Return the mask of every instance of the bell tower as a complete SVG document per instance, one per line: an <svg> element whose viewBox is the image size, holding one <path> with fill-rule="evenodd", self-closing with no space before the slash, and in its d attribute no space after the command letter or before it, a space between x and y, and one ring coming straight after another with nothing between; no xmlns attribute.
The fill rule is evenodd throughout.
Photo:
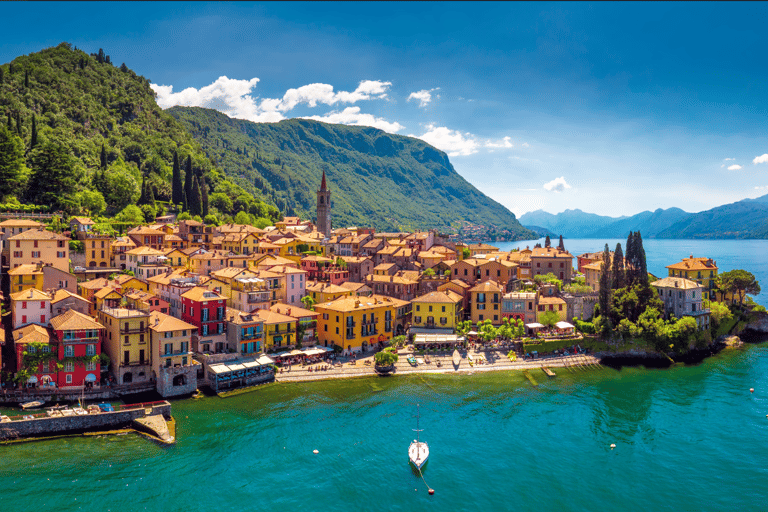
<svg viewBox="0 0 768 512"><path fill-rule="evenodd" d="M325 235L325 237L330 238L332 226L331 225L331 192L327 189L325 172L323 169L322 179L320 188L317 192L317 230Z"/></svg>

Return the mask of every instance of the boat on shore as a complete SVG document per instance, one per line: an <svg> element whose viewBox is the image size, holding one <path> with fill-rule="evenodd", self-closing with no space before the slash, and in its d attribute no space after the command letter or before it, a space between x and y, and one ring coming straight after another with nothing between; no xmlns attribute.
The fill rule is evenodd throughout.
<svg viewBox="0 0 768 512"><path fill-rule="evenodd" d="M29 402L21 403L20 405L21 409L25 410L38 408L44 405L44 402L40 401L31 401Z"/></svg>
<svg viewBox="0 0 768 512"><path fill-rule="evenodd" d="M455 349L452 355L452 360L454 367L458 368L459 364L460 366L461 356L459 352L458 349Z"/></svg>
<svg viewBox="0 0 768 512"><path fill-rule="evenodd" d="M429 448L426 442L421 442L419 433L422 431L419 427L419 419L420 415L419 410L419 406L417 403L417 428L413 430L417 433L417 439L410 444L408 452L410 463L421 472L422 467L427 463L429 455Z"/></svg>

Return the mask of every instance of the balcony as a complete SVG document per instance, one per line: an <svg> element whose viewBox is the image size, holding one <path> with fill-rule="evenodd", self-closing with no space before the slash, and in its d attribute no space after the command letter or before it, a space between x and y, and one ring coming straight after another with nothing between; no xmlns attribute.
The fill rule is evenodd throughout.
<svg viewBox="0 0 768 512"><path fill-rule="evenodd" d="M121 335L140 334L144 334L148 333L148 326L143 326L145 327L128 327L130 328L121 327L120 331Z"/></svg>
<svg viewBox="0 0 768 512"><path fill-rule="evenodd" d="M251 334L246 334L241 336L241 341L259 340L262 339L262 333L253 333Z"/></svg>
<svg viewBox="0 0 768 512"><path fill-rule="evenodd" d="M149 360L147 359L148 360L128 361L124 361L119 365L122 367L131 367L146 366L150 364Z"/></svg>

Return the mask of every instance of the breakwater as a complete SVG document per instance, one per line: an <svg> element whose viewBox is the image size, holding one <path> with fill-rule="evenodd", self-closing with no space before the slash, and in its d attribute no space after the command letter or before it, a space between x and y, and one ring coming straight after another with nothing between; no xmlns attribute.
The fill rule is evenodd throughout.
<svg viewBox="0 0 768 512"><path fill-rule="evenodd" d="M171 404L166 401L141 404L119 406L114 412L102 412L95 414L88 414L64 416L49 416L45 413L37 413L11 418L11 421L4 421L0 423L0 440L6 441L26 438L78 433L102 430L108 430L134 426L134 421L151 417L171 420Z"/></svg>

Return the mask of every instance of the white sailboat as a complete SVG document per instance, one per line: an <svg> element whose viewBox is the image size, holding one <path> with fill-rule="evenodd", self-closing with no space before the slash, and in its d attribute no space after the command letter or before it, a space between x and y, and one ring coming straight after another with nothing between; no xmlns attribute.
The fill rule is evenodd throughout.
<svg viewBox="0 0 768 512"><path fill-rule="evenodd" d="M429 448L426 442L421 442L419 433L422 431L419 427L419 406L417 403L417 428L413 430L417 433L417 439L410 444L408 452L410 463L416 468L420 470L427 462L429 454Z"/></svg>

